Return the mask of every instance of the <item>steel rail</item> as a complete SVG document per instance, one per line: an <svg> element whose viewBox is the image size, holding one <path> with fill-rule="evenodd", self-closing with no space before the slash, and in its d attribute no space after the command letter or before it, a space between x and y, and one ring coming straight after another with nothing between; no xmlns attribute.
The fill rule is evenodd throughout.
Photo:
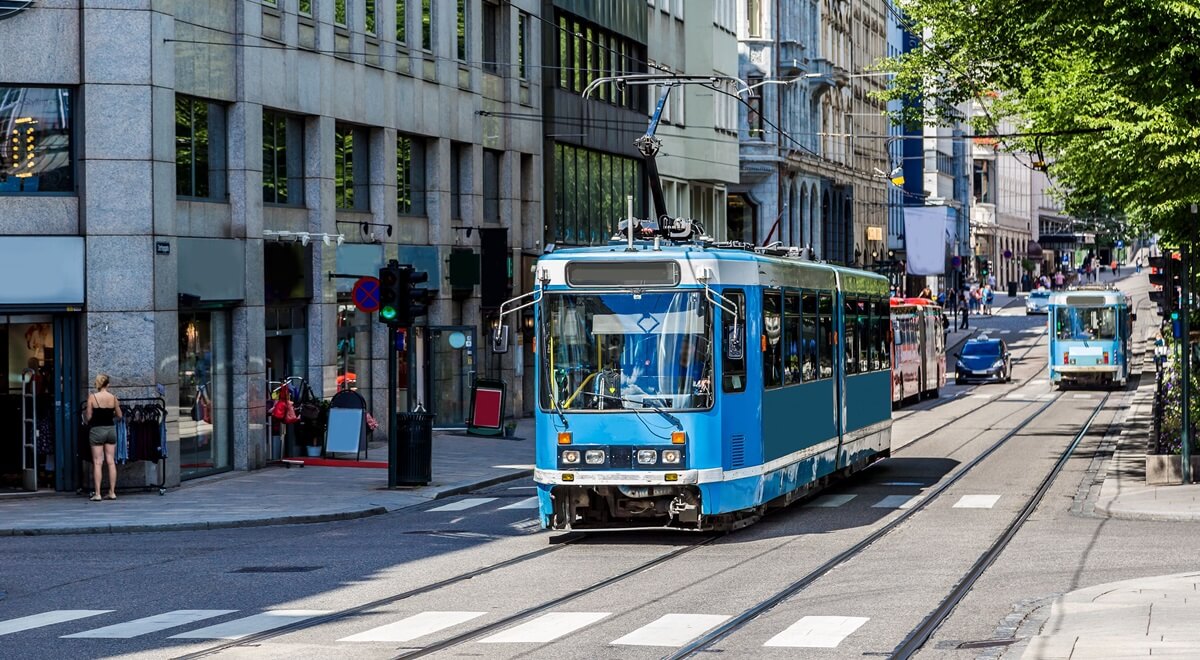
<svg viewBox="0 0 1200 660"><path fill-rule="evenodd" d="M960 468L950 477L940 483L928 494L888 523L853 545L830 559L809 573L786 586L771 596L749 608L669 655L664 656L664 660L678 660L700 653L807 587L834 569L860 553L923 509L1036 419L1052 405L1062 399L1059 394L1047 401L985 450Z"/></svg>
<svg viewBox="0 0 1200 660"><path fill-rule="evenodd" d="M1088 418L1083 427L1064 451L1039 486L1037 490L1001 535L973 565L936 609L921 622L895 649L890 656L892 660L907 660L922 648L936 630L951 614L960 601L972 588L975 583L1000 555L1041 502L1066 464L1090 429L1095 419L1104 408L1112 394L1106 394L1097 407Z"/></svg>
<svg viewBox="0 0 1200 660"><path fill-rule="evenodd" d="M664 563L722 538L725 534L720 534L672 551L619 574L602 580L554 599L538 604L494 622L430 645L394 656L392 660L404 660L421 657L467 642L531 616L538 614L644 572L660 564Z"/></svg>

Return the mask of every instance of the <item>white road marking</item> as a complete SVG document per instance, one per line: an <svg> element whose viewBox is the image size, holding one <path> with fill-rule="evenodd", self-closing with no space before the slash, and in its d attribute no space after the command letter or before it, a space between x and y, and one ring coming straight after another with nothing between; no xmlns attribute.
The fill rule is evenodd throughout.
<svg viewBox="0 0 1200 660"><path fill-rule="evenodd" d="M1055 394L1051 393L1045 393L1047 394L1043 394L1038 397L1041 400L1048 400L1053 399L1055 398Z"/></svg>
<svg viewBox="0 0 1200 660"><path fill-rule="evenodd" d="M882 482L881 485L888 486L915 487L922 487L927 484L924 482L897 481L893 482Z"/></svg>
<svg viewBox="0 0 1200 660"><path fill-rule="evenodd" d="M974 394L969 397L975 399L980 399L987 400L993 398L993 395L989 394Z"/></svg>
<svg viewBox="0 0 1200 660"><path fill-rule="evenodd" d="M469 498L450 503L428 510L430 512L445 512L460 511L468 509L493 501L498 498L488 497L483 498Z"/></svg>
<svg viewBox="0 0 1200 660"><path fill-rule="evenodd" d="M772 647L836 648L844 639L866 623L870 619L862 617L827 616L805 616L782 632L768 640L763 646Z"/></svg>
<svg viewBox="0 0 1200 660"><path fill-rule="evenodd" d="M536 509L539 505L539 498L535 496L535 497L526 498L514 503L501 507L500 510L521 509Z"/></svg>
<svg viewBox="0 0 1200 660"><path fill-rule="evenodd" d="M1049 379L1036 379L1031 381L1030 380L1030 384L1036 386L1045 386L1049 384Z"/></svg>
<svg viewBox="0 0 1200 660"><path fill-rule="evenodd" d="M39 614L27 616L0 622L0 636L23 631L89 617L111 612L114 610L54 610Z"/></svg>
<svg viewBox="0 0 1200 660"><path fill-rule="evenodd" d="M131 621L63 636L63 638L88 638L127 639L184 625L215 617L233 613L238 610L176 610Z"/></svg>
<svg viewBox="0 0 1200 660"><path fill-rule="evenodd" d="M170 639L237 639L261 632L281 627L299 621L327 614L326 610L274 610L176 635L170 637Z"/></svg>
<svg viewBox="0 0 1200 660"><path fill-rule="evenodd" d="M952 508L982 508L989 509L993 507L1000 498L1000 495L964 495L954 504Z"/></svg>
<svg viewBox="0 0 1200 660"><path fill-rule="evenodd" d="M546 614L525 623L480 640L481 643L541 643L548 642L604 619L612 614L608 612L555 612Z"/></svg>
<svg viewBox="0 0 1200 660"><path fill-rule="evenodd" d="M1072 399L1092 399L1094 395L1090 394L1081 394L1077 393L1072 395Z"/></svg>
<svg viewBox="0 0 1200 660"><path fill-rule="evenodd" d="M485 612L441 611L427 611L338 640L340 642L405 642L452 627L486 614Z"/></svg>
<svg viewBox="0 0 1200 660"><path fill-rule="evenodd" d="M655 621L643 626L612 642L613 645L661 646L680 646L722 623L732 617L724 615L675 614L666 614Z"/></svg>
<svg viewBox="0 0 1200 660"><path fill-rule="evenodd" d="M833 495L824 495L816 498L805 506L811 507L830 508L838 507L843 505L855 498L856 494L837 494Z"/></svg>
<svg viewBox="0 0 1200 660"><path fill-rule="evenodd" d="M921 496L895 495L890 495L885 497L873 505L872 508L907 509L912 507L915 503L921 499Z"/></svg>

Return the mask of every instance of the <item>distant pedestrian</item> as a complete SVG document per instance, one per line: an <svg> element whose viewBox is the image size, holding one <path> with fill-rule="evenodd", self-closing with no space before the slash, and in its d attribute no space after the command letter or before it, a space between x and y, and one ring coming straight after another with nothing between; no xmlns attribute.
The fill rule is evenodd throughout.
<svg viewBox="0 0 1200 660"><path fill-rule="evenodd" d="M958 309L961 313L961 322L958 329L969 329L969 319L970 311L967 293L964 291L959 293Z"/></svg>
<svg viewBox="0 0 1200 660"><path fill-rule="evenodd" d="M107 390L111 379L105 374L98 374L95 380L95 393L88 397L85 414L89 430L89 442L92 456L94 485L95 491L90 501L101 501L102 467L107 461L109 481L109 490L104 499L114 500L117 476L115 457L117 438L115 420L123 417L118 397Z"/></svg>
<svg viewBox="0 0 1200 660"><path fill-rule="evenodd" d="M994 296L993 288L989 285L984 287L983 293L981 295L983 304L984 314L991 316L992 314L992 308Z"/></svg>
<svg viewBox="0 0 1200 660"><path fill-rule="evenodd" d="M1140 274L1142 266L1141 260L1140 257L1135 261L1135 274Z"/></svg>
<svg viewBox="0 0 1200 660"><path fill-rule="evenodd" d="M1061 268L1055 272L1054 283L1054 288L1057 290L1062 289L1065 279Z"/></svg>
<svg viewBox="0 0 1200 660"><path fill-rule="evenodd" d="M943 335L943 345L948 344L948 336L950 324L949 318L947 313L943 313L941 319L942 323Z"/></svg>
<svg viewBox="0 0 1200 660"><path fill-rule="evenodd" d="M921 298L932 301L934 300L934 296L930 287L927 286L923 288L918 297Z"/></svg>

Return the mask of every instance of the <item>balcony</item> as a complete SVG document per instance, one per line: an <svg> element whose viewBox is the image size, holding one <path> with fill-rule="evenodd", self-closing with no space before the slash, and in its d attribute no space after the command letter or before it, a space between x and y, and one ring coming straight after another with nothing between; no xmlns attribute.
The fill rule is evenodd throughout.
<svg viewBox="0 0 1200 660"><path fill-rule="evenodd" d="M779 76L788 77L802 74L808 72L810 59L805 54L806 48L804 44L796 40L782 40L779 44Z"/></svg>
<svg viewBox="0 0 1200 660"><path fill-rule="evenodd" d="M826 58L816 58L810 60L808 73L812 80L813 89L818 92L828 88L845 86L849 81L849 73L841 67L836 65L830 60Z"/></svg>

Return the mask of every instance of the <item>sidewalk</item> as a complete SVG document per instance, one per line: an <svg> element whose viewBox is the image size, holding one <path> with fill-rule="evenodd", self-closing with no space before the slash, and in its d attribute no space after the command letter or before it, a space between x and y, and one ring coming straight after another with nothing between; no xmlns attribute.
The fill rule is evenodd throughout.
<svg viewBox="0 0 1200 660"><path fill-rule="evenodd" d="M534 455L533 419L520 419L514 439L478 437L455 433L435 433L433 443L432 484L419 488L387 490L387 469L306 466L302 468L273 467L257 471L228 473L188 482L160 497L157 492L120 494L117 501L92 502L76 494L0 498L0 536L17 535L136 532L225 528L334 521L381 514L532 474ZM369 450L370 458L386 460L386 446Z"/></svg>

